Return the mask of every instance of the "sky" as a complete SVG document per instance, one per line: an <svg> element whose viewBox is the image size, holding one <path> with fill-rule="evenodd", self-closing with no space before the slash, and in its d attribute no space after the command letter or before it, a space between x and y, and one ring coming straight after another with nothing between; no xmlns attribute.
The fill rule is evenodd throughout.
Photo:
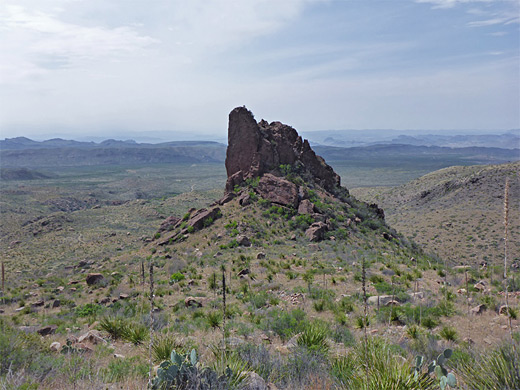
<svg viewBox="0 0 520 390"><path fill-rule="evenodd" d="M226 137L228 113L235 107L245 105L254 113L256 119L278 120L302 131L342 129L447 129L506 130L520 127L520 1L514 0L111 0L0 0L0 138L23 136L39 139L55 136L72 139L95 137L124 139L150 137L169 139L214 135Z"/></svg>

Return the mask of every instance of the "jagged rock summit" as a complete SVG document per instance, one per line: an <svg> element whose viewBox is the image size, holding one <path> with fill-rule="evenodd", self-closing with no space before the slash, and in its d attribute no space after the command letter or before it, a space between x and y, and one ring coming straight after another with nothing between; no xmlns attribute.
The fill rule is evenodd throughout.
<svg viewBox="0 0 520 390"><path fill-rule="evenodd" d="M279 122L268 123L265 119L257 123L251 111L244 107L237 107L229 113L228 144L225 162L227 173L226 193L232 193L235 187L241 185L245 180L265 176L269 178L266 174L276 177L280 176L282 166L289 166L297 171L304 177L314 182L329 192L333 192L340 184L340 178L328 164L312 150L307 140L302 140L295 129Z"/></svg>

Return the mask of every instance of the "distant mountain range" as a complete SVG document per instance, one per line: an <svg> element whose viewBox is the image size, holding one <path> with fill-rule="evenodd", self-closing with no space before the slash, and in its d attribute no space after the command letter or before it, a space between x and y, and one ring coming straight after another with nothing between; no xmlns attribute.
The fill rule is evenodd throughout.
<svg viewBox="0 0 520 390"><path fill-rule="evenodd" d="M39 142L22 137L0 140L0 162L3 167L43 167L68 166L154 164L167 163L186 163L223 162L225 158L226 146L217 142L201 141L186 141L168 142L156 144L138 143L131 140L127 141L107 140L100 143L75 141L71 140L55 139Z"/></svg>
<svg viewBox="0 0 520 390"><path fill-rule="evenodd" d="M408 131L404 135L403 131L393 130L344 130L316 131L303 133L304 136L310 140L311 144L320 145L342 147L347 147L366 146L378 144L403 144L421 146L434 146L458 148L465 147L492 147L510 149L515 149L520 148L520 129L514 129L503 133L485 134L466 133L462 134L445 131L428 134L423 131Z"/></svg>
<svg viewBox="0 0 520 390"><path fill-rule="evenodd" d="M177 141L154 144L146 143L138 143L132 140L123 141L110 139L99 143L74 141L57 138L44 141L36 141L23 137L0 140L0 164L3 168L24 167L29 168L108 165L138 165L180 163L224 163L226 153L226 145L217 142L205 141ZM378 144L370 144L354 147L344 147L319 144L314 147L315 151L328 161L344 161L350 164L369 167L373 165L399 166L401 164L426 164L431 167L432 161L439 162L439 166L500 163L520 160L520 150L517 142L519 138L513 132L501 135L439 136L398 136L395 141L382 141ZM486 139L493 145L508 141L507 148L474 146L456 147L415 145L429 138L436 142L444 142L452 144L481 143Z"/></svg>

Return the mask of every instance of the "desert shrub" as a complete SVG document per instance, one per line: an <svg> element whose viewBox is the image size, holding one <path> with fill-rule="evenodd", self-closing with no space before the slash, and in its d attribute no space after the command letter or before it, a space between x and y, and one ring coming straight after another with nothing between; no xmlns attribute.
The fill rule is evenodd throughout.
<svg viewBox="0 0 520 390"><path fill-rule="evenodd" d="M355 348L347 354L347 359L350 359L355 363L349 364L344 363L346 367L351 373L350 378L348 376L340 377L345 386L350 389L367 389L389 390L393 389L412 390L418 390L435 389L434 381L426 374L415 377L411 370L411 364L401 359L397 358L401 353L380 338L369 338L367 344L363 343L358 343Z"/></svg>
<svg viewBox="0 0 520 390"><path fill-rule="evenodd" d="M212 311L207 313L206 318L207 325L212 328L219 328L222 322L222 313L218 311Z"/></svg>
<svg viewBox="0 0 520 390"><path fill-rule="evenodd" d="M75 312L78 317L87 317L91 316L94 317L98 314L103 310L103 306L93 303L88 303L83 305L76 308Z"/></svg>
<svg viewBox="0 0 520 390"><path fill-rule="evenodd" d="M100 328L110 334L113 339L122 339L130 342L136 345L138 345L145 341L149 335L149 328L143 324L131 322L125 318L119 317L104 317L100 322Z"/></svg>
<svg viewBox="0 0 520 390"><path fill-rule="evenodd" d="M353 346L356 342L355 338L348 327L340 324L333 327L331 333L331 337L334 342L343 344L346 346Z"/></svg>
<svg viewBox="0 0 520 390"><path fill-rule="evenodd" d="M290 337L299 332L303 331L306 325L306 315L304 311L300 309L295 309L289 312L288 312L275 308L268 312L266 317L262 322L262 327L266 330L270 330L277 334L283 341L287 341Z"/></svg>
<svg viewBox="0 0 520 390"><path fill-rule="evenodd" d="M185 279L185 275L183 273L179 272L174 272L170 277L170 284L175 283L181 281Z"/></svg>
<svg viewBox="0 0 520 390"><path fill-rule="evenodd" d="M135 323L129 323L125 326L122 338L125 340L135 345L139 345L143 343L147 339L149 335L149 328L141 324Z"/></svg>
<svg viewBox="0 0 520 390"><path fill-rule="evenodd" d="M277 383L283 388L299 389L310 388L326 388L330 381L330 375L328 371L328 359L322 354L311 351L307 348L303 347L297 347L292 352L285 363L281 368L282 371L279 374Z"/></svg>
<svg viewBox="0 0 520 390"><path fill-rule="evenodd" d="M329 332L329 328L322 323L314 322L307 325L304 329L302 333L298 336L296 341L298 346L307 348L309 351L324 355L328 353L330 347L327 341L327 335Z"/></svg>
<svg viewBox="0 0 520 390"><path fill-rule="evenodd" d="M443 339L447 341L456 341L458 337L456 329L453 327L448 326L444 326L439 332L439 336Z"/></svg>
<svg viewBox="0 0 520 390"><path fill-rule="evenodd" d="M174 335L167 333L168 334L156 335L154 338L152 345L152 354L154 362L160 362L169 359L172 351L175 350L182 350L183 346L178 342Z"/></svg>
<svg viewBox="0 0 520 390"><path fill-rule="evenodd" d="M111 337L115 339L121 339L125 331L126 326L126 322L123 318L119 317L105 317L100 320L100 328L110 334Z"/></svg>
<svg viewBox="0 0 520 390"><path fill-rule="evenodd" d="M245 343L237 346L236 352L242 361L243 361L255 372L267 381L275 382L281 371L282 362L279 357L271 355L269 351L262 345L251 344L249 343Z"/></svg>
<svg viewBox="0 0 520 390"><path fill-rule="evenodd" d="M507 390L520 389L520 374L519 370L520 364L520 343L515 341L505 343L501 345L489 352L477 355L471 359L466 359L457 366L457 373L469 388L479 390L496 389Z"/></svg>

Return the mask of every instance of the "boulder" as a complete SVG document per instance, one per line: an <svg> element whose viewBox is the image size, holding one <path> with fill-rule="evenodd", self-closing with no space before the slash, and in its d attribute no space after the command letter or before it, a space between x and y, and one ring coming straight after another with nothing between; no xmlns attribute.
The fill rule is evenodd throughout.
<svg viewBox="0 0 520 390"><path fill-rule="evenodd" d="M487 308L485 304L480 304L470 309L470 313L473 315L481 315Z"/></svg>
<svg viewBox="0 0 520 390"><path fill-rule="evenodd" d="M249 193L248 192L244 192L238 197L238 201L241 206L244 207L250 204L251 202L251 197Z"/></svg>
<svg viewBox="0 0 520 390"><path fill-rule="evenodd" d="M325 232L327 231L327 226L325 223L321 222L315 222L306 230L305 234L308 239L313 242L320 241L324 239Z"/></svg>
<svg viewBox="0 0 520 390"><path fill-rule="evenodd" d="M245 372L244 386L242 386L242 389L247 390L269 390L269 388L264 379L257 374L257 373L250 371L246 373Z"/></svg>
<svg viewBox="0 0 520 390"><path fill-rule="evenodd" d="M256 189L256 192L263 198L277 204L296 208L298 205L298 189L296 185L286 179L269 174L265 174L260 180Z"/></svg>
<svg viewBox="0 0 520 390"><path fill-rule="evenodd" d="M247 236L243 235L238 235L236 239L239 245L242 246L249 247L251 246L251 242L249 238Z"/></svg>
<svg viewBox="0 0 520 390"><path fill-rule="evenodd" d="M385 306L394 301L395 301L393 296L391 295L381 295L377 296L369 296L367 300L368 304L373 305Z"/></svg>
<svg viewBox="0 0 520 390"><path fill-rule="evenodd" d="M266 256L267 255L263 252L259 252L258 254L257 252L257 259L264 259Z"/></svg>
<svg viewBox="0 0 520 390"><path fill-rule="evenodd" d="M54 334L57 328L57 326L55 325L49 325L47 326L46 326L39 328L36 332L42 336L46 336L49 335Z"/></svg>
<svg viewBox="0 0 520 390"><path fill-rule="evenodd" d="M187 307L201 307L203 306L201 302L196 300L194 297L187 297L184 302L186 308Z"/></svg>
<svg viewBox="0 0 520 390"><path fill-rule="evenodd" d="M305 199L301 201L298 207L298 214L305 214L310 215L314 214L315 210L315 206L314 205L310 200L306 199Z"/></svg>
<svg viewBox="0 0 520 390"><path fill-rule="evenodd" d="M238 277L242 277L248 275L250 272L251 271L247 268L240 270L237 275Z"/></svg>
<svg viewBox="0 0 520 390"><path fill-rule="evenodd" d="M501 315L506 315L507 317L508 313L508 309L507 305L501 305L498 311L498 314Z"/></svg>
<svg viewBox="0 0 520 390"><path fill-rule="evenodd" d="M187 222L187 226L193 227L194 230L197 231L202 229L208 225L221 216L221 212L220 208L216 207L209 210L205 209L201 209L194 213Z"/></svg>
<svg viewBox="0 0 520 390"><path fill-rule="evenodd" d="M93 330L89 330L89 331L78 338L78 343L82 343L89 342L94 345L101 344L106 344L107 342L101 337L101 333L99 331Z"/></svg>
<svg viewBox="0 0 520 390"><path fill-rule="evenodd" d="M52 304L52 308L56 308L61 306L61 303L59 299L55 299Z"/></svg>
<svg viewBox="0 0 520 390"><path fill-rule="evenodd" d="M95 285L104 283L106 279L104 277L101 273L89 273L86 278L86 281L87 285L92 286L90 285Z"/></svg>
<svg viewBox="0 0 520 390"><path fill-rule="evenodd" d="M173 216L169 216L162 222L158 231L158 232L162 232L171 230L175 228L181 221L181 219L177 217Z"/></svg>

